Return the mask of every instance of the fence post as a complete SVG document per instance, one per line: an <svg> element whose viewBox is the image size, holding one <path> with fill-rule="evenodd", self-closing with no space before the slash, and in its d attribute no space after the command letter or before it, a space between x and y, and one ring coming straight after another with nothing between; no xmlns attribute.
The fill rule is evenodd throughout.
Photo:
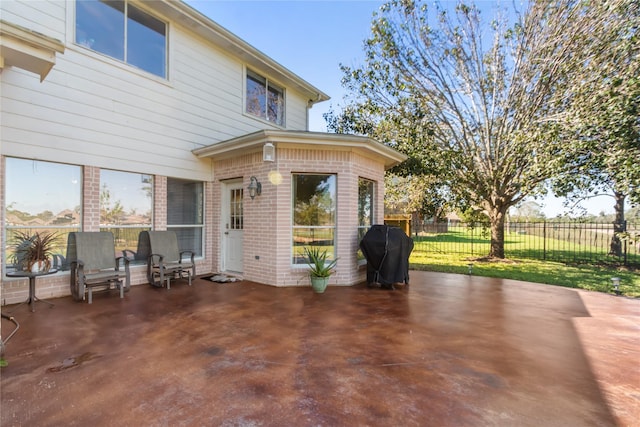
<svg viewBox="0 0 640 427"><path fill-rule="evenodd" d="M544 221L543 224L543 260L546 260L546 221Z"/></svg>
<svg viewBox="0 0 640 427"><path fill-rule="evenodd" d="M627 266L628 261L627 257L628 243L628 239L624 239L623 254L623 265ZM623 222L623 228L622 232L626 234L627 228L627 221L626 218Z"/></svg>

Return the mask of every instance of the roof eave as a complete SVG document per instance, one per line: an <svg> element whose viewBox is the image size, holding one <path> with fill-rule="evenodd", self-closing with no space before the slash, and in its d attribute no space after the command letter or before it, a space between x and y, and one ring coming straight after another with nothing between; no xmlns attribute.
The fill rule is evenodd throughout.
<svg viewBox="0 0 640 427"><path fill-rule="evenodd" d="M253 133L193 150L193 154L200 158L224 159L260 150L265 143L269 142L277 144L300 145L307 147L317 147L360 150L384 158L385 171L399 164L407 159L406 155L371 138L353 135L317 132L268 130L262 130Z"/></svg>
<svg viewBox="0 0 640 427"><path fill-rule="evenodd" d="M269 76L306 95L309 106L331 99L328 95L306 81L243 40L181 0L164 0L160 2L156 0L141 0L146 4L186 27L225 50L233 54L257 71L263 72Z"/></svg>

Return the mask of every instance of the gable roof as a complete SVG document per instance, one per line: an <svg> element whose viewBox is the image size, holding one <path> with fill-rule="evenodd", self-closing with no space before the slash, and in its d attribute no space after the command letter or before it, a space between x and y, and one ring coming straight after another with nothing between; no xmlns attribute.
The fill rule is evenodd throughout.
<svg viewBox="0 0 640 427"><path fill-rule="evenodd" d="M255 70L263 73L267 76L280 81L287 86L300 92L307 97L309 106L330 99L329 96L286 68L243 40L187 4L180 0L143 0L141 1L151 9L156 10L238 58Z"/></svg>

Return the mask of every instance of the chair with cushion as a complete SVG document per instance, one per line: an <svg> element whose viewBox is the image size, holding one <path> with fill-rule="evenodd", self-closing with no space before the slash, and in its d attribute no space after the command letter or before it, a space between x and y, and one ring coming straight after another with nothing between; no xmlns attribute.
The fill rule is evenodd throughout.
<svg viewBox="0 0 640 427"><path fill-rule="evenodd" d="M140 243L138 247L145 247L148 243L149 253L147 260L147 276L150 284L157 287L163 287L166 280L166 288L170 290L170 280L187 277L189 285L191 286L192 277L195 276L195 269L194 252L188 250L180 251L176 234L172 231L142 231L139 236Z"/></svg>
<svg viewBox="0 0 640 427"><path fill-rule="evenodd" d="M88 303L92 304L92 293L94 288L113 289L118 289L122 299L124 291L130 290L130 283L129 260L124 257L115 257L115 250L114 235L110 232L71 232L68 237L67 252L67 261L70 267L70 287L73 298L77 301L85 300L85 290L88 294Z"/></svg>

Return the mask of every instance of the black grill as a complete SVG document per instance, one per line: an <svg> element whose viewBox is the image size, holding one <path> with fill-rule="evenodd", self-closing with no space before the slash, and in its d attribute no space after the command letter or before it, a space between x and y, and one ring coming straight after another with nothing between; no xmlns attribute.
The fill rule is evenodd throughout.
<svg viewBox="0 0 640 427"><path fill-rule="evenodd" d="M413 248L413 241L401 228L384 225L373 225L367 232L360 242L360 247L367 261L367 283L369 287L378 286L394 290L394 284L409 284L409 257Z"/></svg>

